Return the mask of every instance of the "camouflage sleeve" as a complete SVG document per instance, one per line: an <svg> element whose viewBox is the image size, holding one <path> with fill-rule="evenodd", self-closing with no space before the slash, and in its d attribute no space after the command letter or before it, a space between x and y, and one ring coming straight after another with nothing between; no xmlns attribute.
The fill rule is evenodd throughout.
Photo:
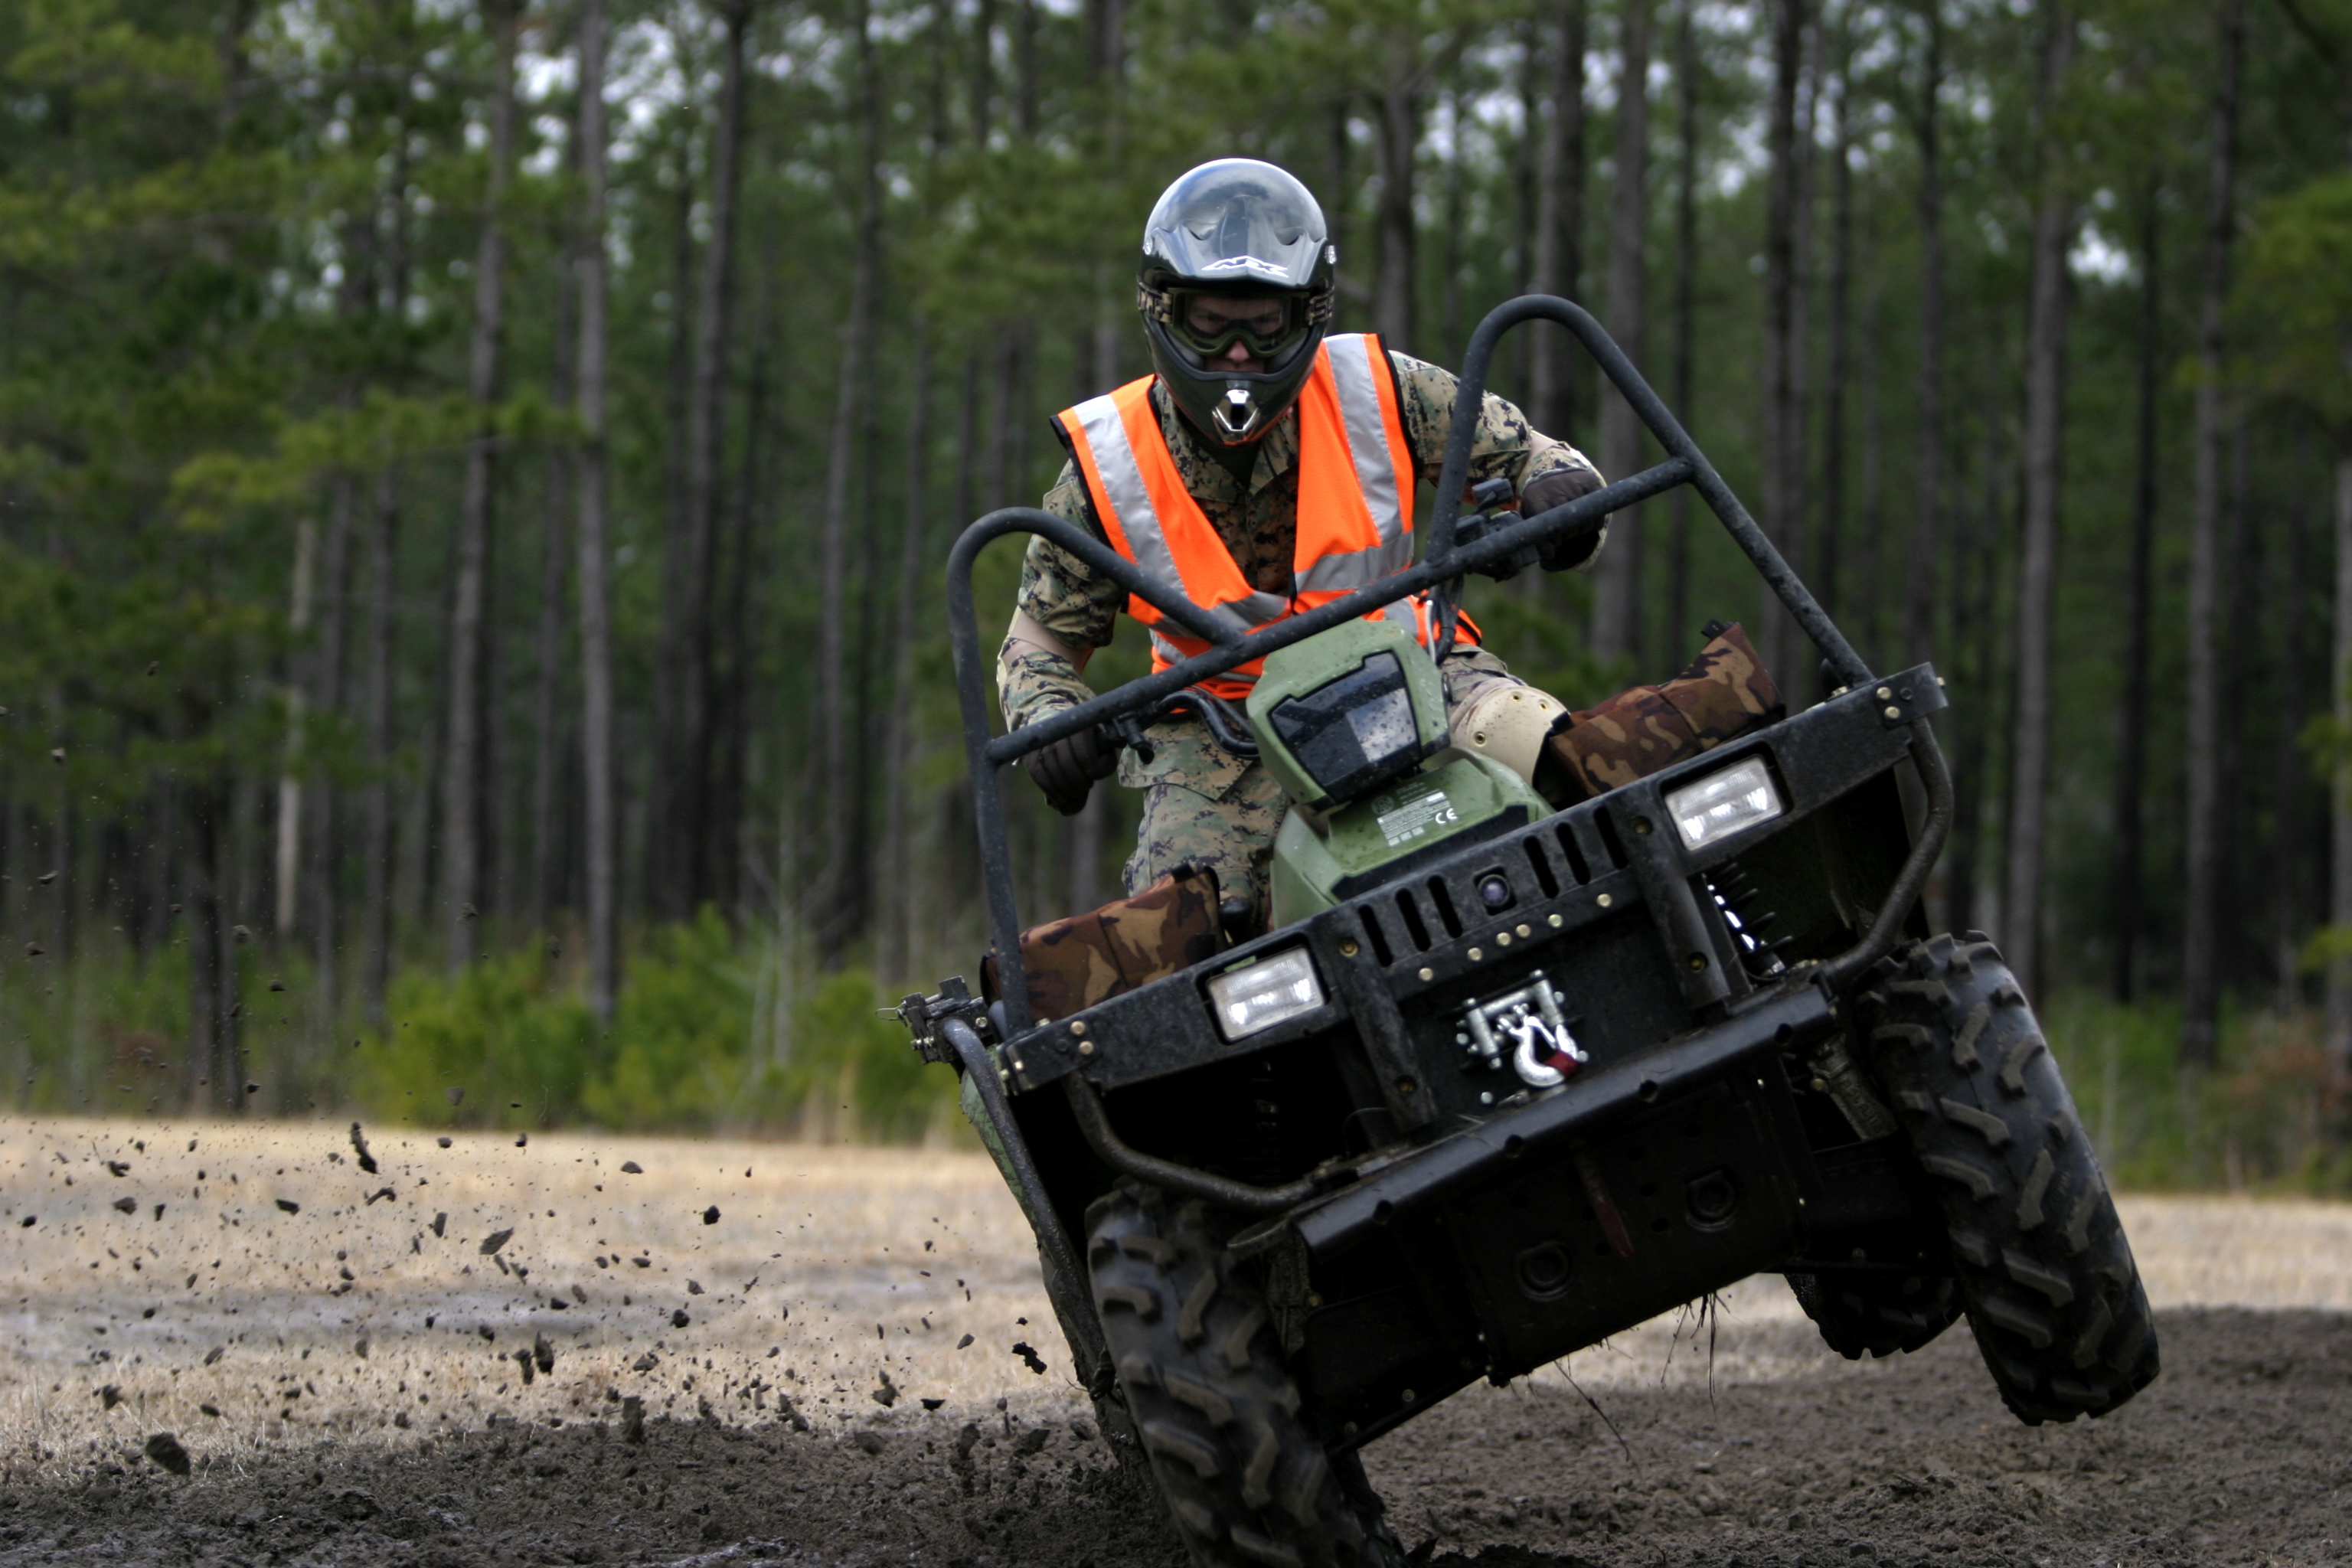
<svg viewBox="0 0 2352 1568"><path fill-rule="evenodd" d="M1111 641L1116 617L1127 596L1115 583L1097 575L1080 560L1042 538L1033 537L1024 556L1016 605L1045 629L1074 647L1099 647ZM1029 644L1007 640L999 650L997 671L1000 698L1008 728L1013 729L1087 700L1092 694L1072 660ZM1043 509L1101 537L1074 465L1067 463L1044 500Z"/></svg>
<svg viewBox="0 0 2352 1568"><path fill-rule="evenodd" d="M1499 476L1509 478L1521 494L1530 481L1553 472L1579 468L1598 473L1593 464L1574 447L1535 430L1518 407L1491 393L1485 395L1478 430L1472 444L1469 480L1473 484ZM1406 436L1422 478L1433 485L1439 478L1451 433L1458 381L1453 373L1402 353L1391 353Z"/></svg>

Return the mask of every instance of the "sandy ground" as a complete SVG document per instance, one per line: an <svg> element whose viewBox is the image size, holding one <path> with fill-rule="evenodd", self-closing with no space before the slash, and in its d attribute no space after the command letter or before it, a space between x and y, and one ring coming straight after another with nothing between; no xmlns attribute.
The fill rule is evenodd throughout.
<svg viewBox="0 0 2352 1568"><path fill-rule="evenodd" d="M1091 1436L1018 1215L986 1161L970 1154L629 1139L370 1132L371 1173L341 1126L0 1121L0 1563L1180 1563L1150 1501L1128 1493ZM1963 1331L1895 1363L1845 1363L1824 1352L1777 1278L1729 1291L1710 1347L1685 1317L1663 1319L1506 1390L1470 1390L1367 1451L1402 1538L1435 1558L1508 1564L2352 1563L2352 1205L2140 1196L2123 1207L2164 1331L2165 1379L2108 1421L2027 1430L2003 1413ZM182 1477L144 1454L162 1432L186 1456Z"/></svg>

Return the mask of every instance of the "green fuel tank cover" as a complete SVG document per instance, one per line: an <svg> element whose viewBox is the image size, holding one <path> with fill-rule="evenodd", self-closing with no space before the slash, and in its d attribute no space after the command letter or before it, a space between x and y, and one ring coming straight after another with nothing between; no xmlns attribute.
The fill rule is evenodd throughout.
<svg viewBox="0 0 2352 1568"><path fill-rule="evenodd" d="M1465 755L1430 771L1413 773L1327 816L1318 831L1304 812L1288 813L1276 835L1271 878L1272 922L1278 929L1378 886L1385 868L1452 841L1504 832L1551 814L1552 807L1517 773L1487 757Z"/></svg>
<svg viewBox="0 0 2352 1568"><path fill-rule="evenodd" d="M1320 813L1356 800L1412 773L1447 744L1448 729L1443 685L1433 661L1402 620L1356 620L1267 656L1245 707L1265 765L1293 802Z"/></svg>

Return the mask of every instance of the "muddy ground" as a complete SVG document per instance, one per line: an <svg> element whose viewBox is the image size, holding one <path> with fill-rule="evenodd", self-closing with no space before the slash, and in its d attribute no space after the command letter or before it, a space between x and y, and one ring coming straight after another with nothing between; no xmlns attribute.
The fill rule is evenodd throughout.
<svg viewBox="0 0 2352 1568"><path fill-rule="evenodd" d="M612 1141L373 1136L368 1173L341 1129L0 1122L0 1563L471 1563L1181 1564L1155 1507L1122 1484L1087 1425L1003 1191L971 1156ZM2165 1376L2108 1420L2027 1430L2001 1410L1962 1327L1917 1356L1856 1365L1826 1355L1776 1280L1736 1289L1708 1345L1688 1321L1661 1321L1509 1389L1467 1391L1367 1451L1400 1536L1429 1561L1537 1565L2082 1565L2352 1563L2352 1214L2340 1207L2135 1199L2126 1208L2162 1319Z"/></svg>

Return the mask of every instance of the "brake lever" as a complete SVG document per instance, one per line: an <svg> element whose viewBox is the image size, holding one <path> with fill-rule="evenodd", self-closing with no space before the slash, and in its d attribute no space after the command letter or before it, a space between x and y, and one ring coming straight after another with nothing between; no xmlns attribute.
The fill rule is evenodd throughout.
<svg viewBox="0 0 2352 1568"><path fill-rule="evenodd" d="M1457 548L1473 543L1493 531L1522 521L1510 480L1498 476L1474 486L1470 496L1478 510L1455 523L1454 542ZM1475 570L1496 582L1507 581L1538 562L1539 552L1533 546Z"/></svg>

